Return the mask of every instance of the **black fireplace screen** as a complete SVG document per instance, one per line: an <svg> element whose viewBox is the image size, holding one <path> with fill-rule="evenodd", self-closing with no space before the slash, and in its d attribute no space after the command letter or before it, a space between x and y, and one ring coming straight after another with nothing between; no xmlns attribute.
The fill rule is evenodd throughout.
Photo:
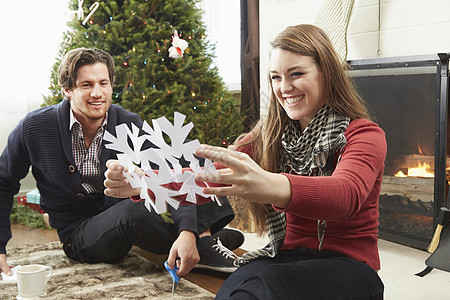
<svg viewBox="0 0 450 300"><path fill-rule="evenodd" d="M350 61L350 74L359 92L369 105L370 111L375 120L385 132L388 148L380 197L380 208L379 227L380 237L422 249L426 248L431 240L437 223L438 212L446 197L447 183L446 173L447 149L448 56L444 54L434 55Z"/></svg>

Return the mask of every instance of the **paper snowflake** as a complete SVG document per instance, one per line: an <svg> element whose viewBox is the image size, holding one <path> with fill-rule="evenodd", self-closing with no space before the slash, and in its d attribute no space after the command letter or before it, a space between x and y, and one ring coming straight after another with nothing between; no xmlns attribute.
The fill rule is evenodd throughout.
<svg viewBox="0 0 450 300"><path fill-rule="evenodd" d="M133 123L131 129L125 124L116 125L116 137L105 131L104 140L109 142L105 147L120 152L117 156L119 161L125 168L124 174L133 188L140 188L140 198L145 200L145 205L150 212L152 208L159 214L166 212L167 203L177 210L180 204L194 204L214 201L221 205L216 196L202 194L202 188L209 185L205 182L199 182L195 180L195 173L218 173L210 159L205 159L203 169L200 165L200 161L194 156L194 150L201 146L198 140L186 142L186 138L193 127L192 122L183 126L186 116L175 111L173 126L164 116L152 121L153 129L144 121L142 129L144 134L139 135L140 129ZM137 164L144 171L145 176L139 177L133 170ZM183 170L180 161L181 157L189 163L189 170ZM142 150L145 141L148 141L156 147ZM170 138L170 145L165 141L163 133ZM152 170L151 163L158 165L158 170Z"/></svg>

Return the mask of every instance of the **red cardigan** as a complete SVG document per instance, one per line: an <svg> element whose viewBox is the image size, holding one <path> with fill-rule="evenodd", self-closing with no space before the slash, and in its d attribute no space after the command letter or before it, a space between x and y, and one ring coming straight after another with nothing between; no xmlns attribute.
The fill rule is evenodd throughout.
<svg viewBox="0 0 450 300"><path fill-rule="evenodd" d="M384 131L376 124L367 120L359 119L351 121L345 132L347 143L343 150L339 163L331 176L313 177L290 174L284 174L289 180L291 184L292 199L286 209L274 208L286 212L287 220L287 234L282 249L290 249L304 247L312 249L318 249L317 220L327 220L327 225L323 242L322 249L341 253L349 257L367 264L375 270L380 270L380 263L377 244L378 238L379 197L385 158L387 148ZM252 144L240 147L239 151L252 155Z"/></svg>

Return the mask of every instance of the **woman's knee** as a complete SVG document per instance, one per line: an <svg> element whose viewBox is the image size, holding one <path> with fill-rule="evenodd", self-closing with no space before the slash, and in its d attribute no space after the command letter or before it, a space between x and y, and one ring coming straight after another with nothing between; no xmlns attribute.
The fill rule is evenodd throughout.
<svg viewBox="0 0 450 300"><path fill-rule="evenodd" d="M216 297L216 299L240 299L277 299L273 287L278 285L273 279L278 277L276 274L271 274L273 265L270 262L263 259L263 260L254 261L233 273L225 282Z"/></svg>
<svg viewBox="0 0 450 300"><path fill-rule="evenodd" d="M270 264L262 266L256 272L246 272L230 282L226 281L218 296L223 297L217 299L341 299L352 296L355 299L379 299L374 296L382 293L382 286L372 285L367 285L364 274L358 271L353 270L348 272L336 270L331 260L329 266L325 260L313 260L309 261L277 264ZM355 277L362 277L358 281Z"/></svg>

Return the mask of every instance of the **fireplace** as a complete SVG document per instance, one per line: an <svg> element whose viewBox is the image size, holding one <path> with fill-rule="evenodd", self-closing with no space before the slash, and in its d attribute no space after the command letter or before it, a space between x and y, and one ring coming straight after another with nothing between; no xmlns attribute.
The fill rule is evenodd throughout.
<svg viewBox="0 0 450 300"><path fill-rule="evenodd" d="M440 208L444 205L447 193L448 183L447 167L450 167L450 158L447 145L448 93L448 54L434 54L432 55L384 58L350 61L351 70L349 74L363 98L367 101L371 113L375 120L385 132L388 146L380 198L379 232L381 238L426 250L436 227Z"/></svg>

